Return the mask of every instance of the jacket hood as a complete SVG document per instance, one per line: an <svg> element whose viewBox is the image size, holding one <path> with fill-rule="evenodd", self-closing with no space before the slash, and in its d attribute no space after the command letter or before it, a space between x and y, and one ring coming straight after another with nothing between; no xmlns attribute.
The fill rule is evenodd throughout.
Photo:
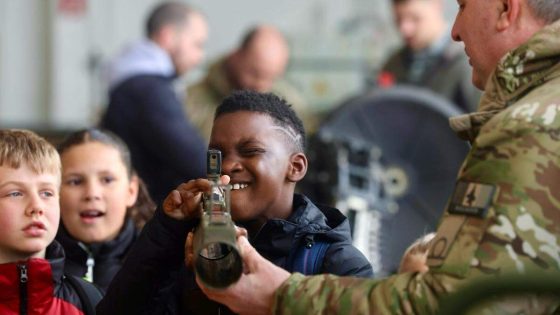
<svg viewBox="0 0 560 315"><path fill-rule="evenodd" d="M110 91L121 83L134 76L139 75L160 75L166 77L171 77L175 76L175 69L169 54L154 42L146 39L127 46L124 50L111 61L105 71L106 81L109 85Z"/></svg>
<svg viewBox="0 0 560 315"><path fill-rule="evenodd" d="M294 194L293 211L291 216L285 220L279 219L275 219L269 220L251 240L251 242L259 252L269 259L273 259L281 257L287 257L291 252L293 247L300 246L301 242L306 241L311 241L319 239L332 242L336 242L351 241L350 225L346 217L337 209L325 206L318 207L303 195Z"/></svg>
<svg viewBox="0 0 560 315"><path fill-rule="evenodd" d="M482 126L495 115L521 98L536 86L560 76L560 29L560 20L545 27L534 35L524 44L506 54L499 63L490 78L486 86L485 91L480 101L478 110L474 113L454 117L450 119L451 128L463 139L473 142Z"/></svg>

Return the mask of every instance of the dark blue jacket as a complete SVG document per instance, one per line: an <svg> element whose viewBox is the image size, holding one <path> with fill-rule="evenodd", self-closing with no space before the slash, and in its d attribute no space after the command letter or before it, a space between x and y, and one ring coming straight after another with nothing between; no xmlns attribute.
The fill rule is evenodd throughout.
<svg viewBox="0 0 560 315"><path fill-rule="evenodd" d="M199 134L188 122L172 85L173 78L160 75L150 75L134 75L113 88L110 93L110 102L101 122L101 126L112 131L121 137L130 149L133 166L145 182L152 197L159 204L167 194L181 183L192 179L205 177L206 154L206 148Z"/></svg>
<svg viewBox="0 0 560 315"><path fill-rule="evenodd" d="M187 233L193 228L192 224L171 219L158 210L154 218L144 228L139 240L132 250L123 267L114 279L105 297L98 306L98 313L103 314L219 314L227 314L231 311L225 307L208 300L196 286L193 273L183 268L184 256L184 244ZM334 208L323 207L319 208L304 196L296 194L294 198L294 212L287 220L270 219L250 241L260 254L282 268L290 270L288 258L292 252L298 250L301 243L311 236L315 239L331 243L325 255L320 272L340 275L369 277L373 276L372 269L366 258L351 243L350 228L347 218Z"/></svg>

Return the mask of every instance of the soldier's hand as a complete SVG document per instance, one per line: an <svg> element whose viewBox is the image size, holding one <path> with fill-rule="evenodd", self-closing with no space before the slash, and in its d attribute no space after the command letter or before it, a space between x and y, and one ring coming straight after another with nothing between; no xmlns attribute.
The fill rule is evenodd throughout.
<svg viewBox="0 0 560 315"><path fill-rule="evenodd" d="M200 217L201 213L201 209L200 204L202 200L202 194L205 192L209 192L211 184L207 179L196 179L181 184L167 196L163 203L163 211L168 216L178 220L191 220ZM222 175L221 180L222 184L228 184L230 179L228 175Z"/></svg>
<svg viewBox="0 0 560 315"><path fill-rule="evenodd" d="M245 270L238 282L225 289L211 289L204 286L197 277L197 283L205 294L211 299L228 306L234 312L240 314L270 314L272 306L275 291L287 280L290 275L287 271L273 264L261 256L249 243L245 236L238 237L238 245L240 249L244 264Z"/></svg>

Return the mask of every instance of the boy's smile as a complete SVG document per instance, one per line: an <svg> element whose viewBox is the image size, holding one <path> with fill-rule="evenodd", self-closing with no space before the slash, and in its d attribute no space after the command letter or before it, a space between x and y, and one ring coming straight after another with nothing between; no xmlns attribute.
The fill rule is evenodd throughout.
<svg viewBox="0 0 560 315"><path fill-rule="evenodd" d="M222 154L222 170L224 175L229 175L231 179L232 190L231 195L231 205L233 220L242 221L258 220L264 222L270 218L286 218L291 212L294 184L286 178L290 168L291 146L285 134L279 131L272 118L262 113L247 111L237 111L237 112L222 114L214 122L209 148L221 150Z"/></svg>

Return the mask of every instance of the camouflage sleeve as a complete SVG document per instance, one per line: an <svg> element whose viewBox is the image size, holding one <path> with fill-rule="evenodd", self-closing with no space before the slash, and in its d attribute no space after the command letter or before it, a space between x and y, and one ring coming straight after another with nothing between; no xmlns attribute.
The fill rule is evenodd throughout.
<svg viewBox="0 0 560 315"><path fill-rule="evenodd" d="M328 274L306 278L300 275L292 275L277 292L274 307L274 314L290 315L301 314L434 314L438 307L438 300L443 296L458 289L469 281L485 277L497 277L513 273L522 274L534 271L557 272L560 268L560 245L557 235L560 235L560 146L560 107L551 102L532 102L514 105L497 115L483 127L464 164L442 220L428 258L430 271L424 274L410 273L396 275L383 280L340 278Z"/></svg>
<svg viewBox="0 0 560 315"><path fill-rule="evenodd" d="M407 273L390 277L382 280L345 277L339 277L331 275L322 275L310 277L305 277L300 274L295 274L290 277L277 292L275 304L273 308L273 314L282 315L317 314L346 314L350 315L365 314L434 314L434 306L439 295L447 291L440 279L430 274L419 274Z"/></svg>

